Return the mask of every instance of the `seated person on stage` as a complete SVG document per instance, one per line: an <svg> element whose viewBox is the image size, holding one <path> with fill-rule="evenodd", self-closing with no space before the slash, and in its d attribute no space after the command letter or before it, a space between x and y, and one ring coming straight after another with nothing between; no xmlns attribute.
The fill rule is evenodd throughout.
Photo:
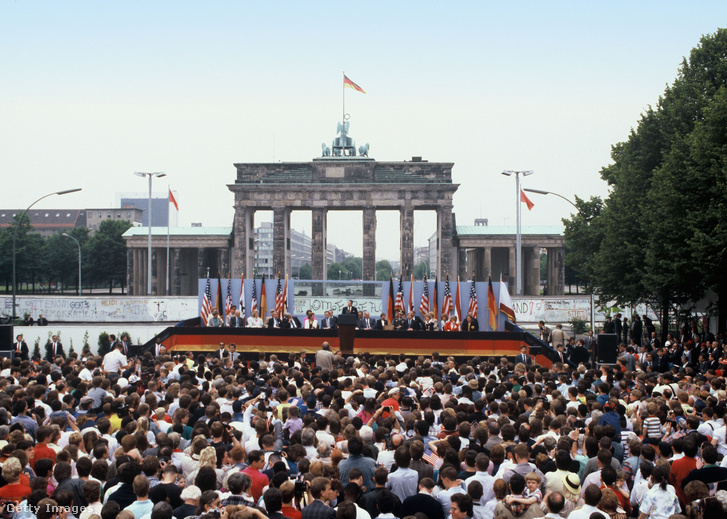
<svg viewBox="0 0 727 519"><path fill-rule="evenodd" d="M359 321L358 329L369 330L376 328L376 319L370 317L369 311L365 311L363 319Z"/></svg>
<svg viewBox="0 0 727 519"><path fill-rule="evenodd" d="M262 328L264 324L262 319L259 316L259 312L256 310L252 312L252 316L248 318L247 323L247 328Z"/></svg>
<svg viewBox="0 0 727 519"><path fill-rule="evenodd" d="M407 316L407 320L406 321L407 325L406 329L408 330L419 331L424 329L424 325L420 318L416 316L414 312L410 311Z"/></svg>
<svg viewBox="0 0 727 519"><path fill-rule="evenodd" d="M224 323L223 319L221 318L217 309L214 309L211 314L208 318L207 327L222 327Z"/></svg>
<svg viewBox="0 0 727 519"><path fill-rule="evenodd" d="M466 319L462 322L461 329L463 331L479 331L479 325L477 319L472 316L471 314L467 314Z"/></svg>
<svg viewBox="0 0 727 519"><path fill-rule="evenodd" d="M380 319L377 321L375 329L378 330L383 330L384 326L388 326L390 324L385 313L381 313L380 315Z"/></svg>
<svg viewBox="0 0 727 519"><path fill-rule="evenodd" d="M303 328L306 329L318 329L319 327L319 323L315 315L311 310L307 317L304 321Z"/></svg>
<svg viewBox="0 0 727 519"><path fill-rule="evenodd" d="M280 328L280 320L276 311L275 310L271 310L270 312L270 316L267 322L267 328Z"/></svg>
<svg viewBox="0 0 727 519"><path fill-rule="evenodd" d="M321 329L335 329L337 326L337 318L333 316L333 311L324 311L324 318L321 323Z"/></svg>
<svg viewBox="0 0 727 519"><path fill-rule="evenodd" d="M408 330L408 323L406 319L403 311L398 311L393 323L395 330Z"/></svg>
<svg viewBox="0 0 727 519"><path fill-rule="evenodd" d="M453 314L445 324L443 328L445 332L446 331L459 331L461 326L459 322L457 322L457 318L456 314Z"/></svg>
<svg viewBox="0 0 727 519"><path fill-rule="evenodd" d="M438 331L439 329L438 321L434 313L430 312L425 316L424 323L424 329L427 331Z"/></svg>

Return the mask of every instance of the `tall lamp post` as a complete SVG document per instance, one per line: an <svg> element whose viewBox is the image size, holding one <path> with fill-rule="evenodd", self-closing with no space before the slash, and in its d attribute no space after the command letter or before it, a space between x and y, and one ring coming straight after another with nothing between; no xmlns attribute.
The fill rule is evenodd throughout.
<svg viewBox="0 0 727 519"><path fill-rule="evenodd" d="M166 176L166 174L162 172L135 172L135 175L142 177L148 177L148 254L148 281L147 285L148 291L148 295L152 296L152 178L155 177L160 178Z"/></svg>
<svg viewBox="0 0 727 519"><path fill-rule="evenodd" d="M529 176L535 172L531 170L523 171L517 171L507 170L502 172L502 174L509 177L510 176L515 175L516 181L516 277L516 295L522 295L521 256L521 202L520 181L519 179L520 175L524 176Z"/></svg>
<svg viewBox="0 0 727 519"><path fill-rule="evenodd" d="M523 190L529 192L542 195L546 195L550 194L559 197L567 202L573 206L576 210L580 212L580 211L574 202L564 196L557 193L548 191L529 188L523 188Z"/></svg>
<svg viewBox="0 0 727 519"><path fill-rule="evenodd" d="M47 194L39 198L29 205L20 216L20 218L16 224L13 236L13 242L12 257L13 261L12 276L13 291L12 294L12 317L14 321L17 318L16 313L16 297L17 293L16 272L16 241L18 228L22 223L25 216L32 207L34 205L38 202L48 197L55 195L63 195L75 192L81 191L82 188L75 188L73 189L60 191Z"/></svg>
<svg viewBox="0 0 727 519"><path fill-rule="evenodd" d="M62 233L62 235L73 240L76 244L78 248L78 295L82 295L82 272L81 268L82 262L81 248L79 240L72 236L66 233Z"/></svg>

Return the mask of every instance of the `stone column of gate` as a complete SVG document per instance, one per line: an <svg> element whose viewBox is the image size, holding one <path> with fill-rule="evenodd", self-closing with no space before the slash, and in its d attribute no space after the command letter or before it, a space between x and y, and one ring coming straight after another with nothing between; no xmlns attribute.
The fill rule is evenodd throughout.
<svg viewBox="0 0 727 519"><path fill-rule="evenodd" d="M480 281L487 280L488 276L492 275L492 247L487 245L484 249L484 276Z"/></svg>
<svg viewBox="0 0 727 519"><path fill-rule="evenodd" d="M453 206L442 206L437 209L437 229L439 253L438 258L437 273L440 278L445 278L446 274L455 275L452 255L454 246L453 242L454 234Z"/></svg>
<svg viewBox="0 0 727 519"><path fill-rule="evenodd" d="M277 277L278 273L283 277L290 274L291 257L290 244L290 210L284 207L277 207L273 209L273 277Z"/></svg>
<svg viewBox="0 0 727 519"><path fill-rule="evenodd" d="M546 295L557 295L557 280L556 257L556 248L547 248L546 276L547 275Z"/></svg>
<svg viewBox="0 0 727 519"><path fill-rule="evenodd" d="M555 266L556 274L555 295L564 295L565 273L564 248L560 247L560 248L555 249Z"/></svg>
<svg viewBox="0 0 727 519"><path fill-rule="evenodd" d="M516 246L509 247L509 290L512 295L517 295L517 277L516 250Z"/></svg>
<svg viewBox="0 0 727 519"><path fill-rule="evenodd" d="M220 274L222 278L227 277L229 269L229 249L225 248L219 248L218 251L219 262Z"/></svg>
<svg viewBox="0 0 727 519"><path fill-rule="evenodd" d="M413 272L414 266L414 243L413 245L414 219L413 210L411 206L407 206L400 209L400 244L401 248L400 263L401 274L404 279L408 279Z"/></svg>
<svg viewBox="0 0 727 519"><path fill-rule="evenodd" d="M376 211L374 208L367 208L363 210L363 254L362 277L364 281L375 281L376 277L376 224L377 226Z"/></svg>
<svg viewBox="0 0 727 519"><path fill-rule="evenodd" d="M323 208L314 208L311 211L312 217L311 254L311 266L312 278L315 280L327 280L327 266L326 262L327 250L327 209Z"/></svg>
<svg viewBox="0 0 727 519"><path fill-rule="evenodd" d="M134 269L134 249L130 247L127 250L127 277L126 281L127 293L130 295L136 295L133 284L134 282L133 267Z"/></svg>
<svg viewBox="0 0 727 519"><path fill-rule="evenodd" d="M171 271L171 280L170 295L177 296L181 295L181 248L172 248L171 265L170 264Z"/></svg>
<svg viewBox="0 0 727 519"><path fill-rule="evenodd" d="M207 274L204 260L205 256L205 248L197 248L197 278L205 278Z"/></svg>
<svg viewBox="0 0 727 519"><path fill-rule="evenodd" d="M247 277L253 278L254 268L254 233L253 226L255 210L236 203L233 233L233 240L232 277L237 277L241 274Z"/></svg>
<svg viewBox="0 0 727 519"><path fill-rule="evenodd" d="M528 285L525 289L525 295L540 295L540 247L532 247L530 253L530 259L528 279Z"/></svg>

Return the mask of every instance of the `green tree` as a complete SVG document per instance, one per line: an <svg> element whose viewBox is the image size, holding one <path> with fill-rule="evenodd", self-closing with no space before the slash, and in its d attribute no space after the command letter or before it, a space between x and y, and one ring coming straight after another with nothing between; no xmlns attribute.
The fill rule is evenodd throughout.
<svg viewBox="0 0 727 519"><path fill-rule="evenodd" d="M423 261L415 266L413 274L415 279L422 280L425 274L428 276L429 274L429 261Z"/></svg>
<svg viewBox="0 0 727 519"><path fill-rule="evenodd" d="M304 264L306 265L302 265L299 269L299 276L298 274L299 279L307 280L312 279L312 268L310 264Z"/></svg>
<svg viewBox="0 0 727 519"><path fill-rule="evenodd" d="M363 262L362 258L358 257L346 257L341 263L344 268L349 272L349 279L354 279L358 280L362 279L362 268Z"/></svg>
<svg viewBox="0 0 727 519"><path fill-rule="evenodd" d="M327 273L327 279L331 281L342 280L346 280L350 279L350 275L348 270L340 263L335 262L328 266Z"/></svg>
<svg viewBox="0 0 727 519"><path fill-rule="evenodd" d="M115 284L124 287L127 260L126 253L126 245L122 236L131 226L131 222L116 220L104 220L95 234L88 242L83 255L89 257L88 266L89 276L92 282L102 284L108 284L110 294Z"/></svg>
<svg viewBox="0 0 727 519"><path fill-rule="evenodd" d="M376 273L376 281L387 281L393 273L393 268L388 260L381 260L375 263Z"/></svg>

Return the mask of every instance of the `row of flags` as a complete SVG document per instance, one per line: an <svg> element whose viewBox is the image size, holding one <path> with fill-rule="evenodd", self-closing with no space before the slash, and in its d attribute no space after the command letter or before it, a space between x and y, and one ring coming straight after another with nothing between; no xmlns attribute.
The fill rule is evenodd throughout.
<svg viewBox="0 0 727 519"><path fill-rule="evenodd" d="M418 309L421 315L425 315L432 311L438 320L448 320L454 311L459 322L468 314L478 318L478 305L474 275L471 282L467 314L462 313L459 290L460 283L458 276L454 300L452 297L448 275L445 282L444 296L440 315L437 306L437 290L438 282L435 276L433 296L430 302L429 293L429 283L425 275L422 295ZM202 325L206 326L214 308L223 319L231 313L233 304L230 278L228 274L227 290L224 305L222 300L221 281L218 273L216 297L212 298L211 283L208 270L203 300L200 313ZM506 318L514 323L516 319L511 298L501 275L499 288L500 300L496 302L491 276L488 281L488 294L487 301L489 329L496 330L498 313L502 313ZM408 304L404 303L403 278L399 278L398 289L394 294L393 277L390 277L389 298L386 318L391 322L397 312L414 312L414 298L413 291L414 281L412 276L410 286ZM286 313L288 308L288 278L283 282L279 273L277 280L274 304L278 315ZM256 282L252 284L251 305L250 315L257 310L263 319L267 314L267 306L265 284L265 276L263 273L260 298L258 299ZM241 275L241 286L237 307L240 311L241 317L246 318L244 278ZM211 306L214 299L215 305Z"/></svg>
<svg viewBox="0 0 727 519"><path fill-rule="evenodd" d="M225 301L223 306L221 291L221 282L218 271L217 291L215 299L215 306L212 306L211 282L208 269L205 290L200 313L202 326L206 326L212 312L215 308L223 319L232 312L233 300L231 290L231 281L228 274L227 291ZM250 315L258 310L260 317L264 319L267 314L267 303L265 285L265 275L263 274L262 279L260 300L258 297L256 283L252 284L251 306ZM279 315L287 312L288 304L287 298L288 288L288 279L286 275L283 288L282 280L279 273L277 281L275 297L275 310ZM246 318L244 276L241 276L241 284L237 307L242 318Z"/></svg>
<svg viewBox="0 0 727 519"><path fill-rule="evenodd" d="M429 289L429 284L425 274L424 279L424 285L418 310L422 316L432 312L438 320L448 320L454 311L460 323L468 313L474 318L478 318L478 306L476 290L475 277L472 277L467 314L463 315L461 307L459 289L460 281L457 277L456 291L454 299L452 298L448 275L445 282L443 302L440 315L436 306L438 301L437 292L438 281L435 276L433 297L430 308ZM491 276L488 281L488 296L487 300L488 314L488 322L492 330L497 330L497 317L500 312L509 320L515 324L516 320L513 304L506 285L500 276L499 287L500 301L496 302ZM394 296L393 277L390 277L389 298L387 312L387 319L391 322L396 314L400 312L408 313L414 310L413 288L414 282L412 275L410 286L409 302L405 305L403 290L403 278L399 278L398 288Z"/></svg>

